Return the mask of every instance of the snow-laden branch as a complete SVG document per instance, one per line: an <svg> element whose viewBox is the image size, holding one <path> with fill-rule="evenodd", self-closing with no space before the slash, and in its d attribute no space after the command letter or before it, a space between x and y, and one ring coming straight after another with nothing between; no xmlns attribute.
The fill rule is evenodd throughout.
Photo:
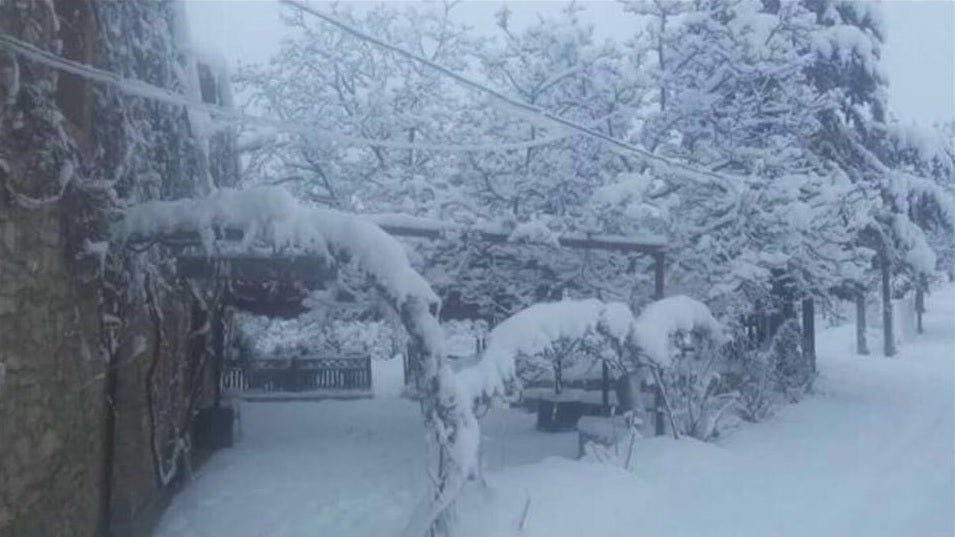
<svg viewBox="0 0 955 537"><path fill-rule="evenodd" d="M195 231L199 233L207 250L212 252L215 229L237 228L244 230L244 245L249 246L257 240L277 248L290 248L299 253L310 253L331 259L333 252L341 252L357 260L362 269L371 274L399 306L410 296L416 296L430 304L436 304L438 299L426 281L413 269L401 244L373 223L357 216L333 210L308 206L300 203L285 189L278 187L257 187L244 190L222 189L206 197L173 201L151 201L129 208L118 230L120 238L148 238L183 231Z"/></svg>
<svg viewBox="0 0 955 537"><path fill-rule="evenodd" d="M115 73L70 60L7 35L0 35L0 46L32 61L100 83L113 86L126 94L210 114L218 121L253 125L343 145L368 146L385 149L477 153L514 151L544 146L569 138L574 134L564 132L550 137L525 141L488 143L449 144L421 142L405 142L358 137L310 125L243 113L234 109L199 101L176 92L138 80L123 77Z"/></svg>
<svg viewBox="0 0 955 537"><path fill-rule="evenodd" d="M355 37L434 70L473 90L486 94L505 104L514 110L526 114L529 120L543 119L550 123L579 133L607 144L617 150L635 156L664 175L671 174L691 182L710 185L722 190L729 190L735 182L734 178L708 170L691 166L650 152L632 144L551 112L540 107L509 97L503 93L484 84L473 80L420 55L375 37L322 11L313 8L298 0L280 0L285 4L316 17Z"/></svg>

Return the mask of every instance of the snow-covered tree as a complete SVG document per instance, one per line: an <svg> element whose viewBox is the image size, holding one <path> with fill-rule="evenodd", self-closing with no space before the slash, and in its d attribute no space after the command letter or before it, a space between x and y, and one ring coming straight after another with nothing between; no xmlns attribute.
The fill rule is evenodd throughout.
<svg viewBox="0 0 955 537"><path fill-rule="evenodd" d="M355 37L325 28L296 9L283 13L290 36L267 65L244 66L237 75L238 87L248 95L248 106L283 120L316 126L314 132L248 135L252 152L245 174L256 180L287 183L302 196L345 209L378 212L394 211L439 217L453 216L465 196L456 196L446 167L451 154L402 148L416 144L462 142L455 128L465 122L460 116L462 94L442 75ZM475 44L461 26L450 20L450 3L438 10L380 4L372 6L335 5L335 15L356 27L457 70L466 70ZM347 137L377 140L382 146L348 141Z"/></svg>
<svg viewBox="0 0 955 537"><path fill-rule="evenodd" d="M601 189L590 202L603 226L627 233L648 228L665 232L671 245L671 285L708 298L723 313L758 302L771 305L773 281L781 276L796 280L799 295L820 297L841 280L856 278L867 261L866 252L853 248L859 210L867 201L840 169L815 156L808 142L819 128L818 114L836 105L835 94L815 89L806 74L815 59L811 48L817 32L813 14L795 2L768 7L757 1L744 0L728 2L634 2L627 5L648 27L630 45L635 51L650 50L648 69L658 85L657 106L641 111L633 135L648 148L727 175L723 182L696 184L646 171L621 175L617 184Z"/></svg>
<svg viewBox="0 0 955 537"><path fill-rule="evenodd" d="M857 236L858 243L879 253L879 263L888 265L892 273L902 276L909 287L916 286L935 270L935 254L925 238L925 230L952 228L953 217L951 195L932 178L936 173L940 178L948 176L946 158L937 158L938 152L923 159L925 144L913 144L914 138L901 133L898 127L888 123L885 88L888 82L879 62L885 37L884 24L877 4L829 0L803 2L815 15L820 29L814 42L815 60L807 72L816 88L837 92L839 105L818 115L821 127L813 138L813 152L843 170L851 180L874 201L863 215L865 221Z"/></svg>

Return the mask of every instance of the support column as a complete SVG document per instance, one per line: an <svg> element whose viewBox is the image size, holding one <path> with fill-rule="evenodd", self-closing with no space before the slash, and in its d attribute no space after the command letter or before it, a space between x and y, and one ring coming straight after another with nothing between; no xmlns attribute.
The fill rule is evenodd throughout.
<svg viewBox="0 0 955 537"><path fill-rule="evenodd" d="M659 251L654 254L655 291L655 299L659 300L663 298L665 292L664 285L665 255L663 251Z"/></svg>
<svg viewBox="0 0 955 537"><path fill-rule="evenodd" d="M664 403L662 389L657 382L654 385L654 434L657 436L661 436L665 434L664 411Z"/></svg>
<svg viewBox="0 0 955 537"><path fill-rule="evenodd" d="M814 301L810 298L802 300L802 325L803 349L804 359L809 362L813 373L817 372L816 371L815 334L814 321Z"/></svg>
<svg viewBox="0 0 955 537"><path fill-rule="evenodd" d="M919 284L916 289L915 302L915 307L917 318L917 334L924 334L923 323L923 314L925 310L924 297L924 286L920 278Z"/></svg>
<svg viewBox="0 0 955 537"><path fill-rule="evenodd" d="M213 343L213 373L214 407L218 408L221 400L221 386L224 358L225 340L224 342L225 329L224 324L225 304L218 304L215 312L212 325ZM226 299L223 293L223 299Z"/></svg>
<svg viewBox="0 0 955 537"><path fill-rule="evenodd" d="M887 256L883 253L881 268L882 290L883 327L884 343L884 356L894 356L897 352L894 339L893 312L891 298L890 275L890 268Z"/></svg>
<svg viewBox="0 0 955 537"><path fill-rule="evenodd" d="M856 328L857 354L862 355L869 355L869 350L867 345L866 328L866 298L865 291L861 290L856 297L855 301L856 309Z"/></svg>
<svg viewBox="0 0 955 537"><path fill-rule="evenodd" d="M601 381L602 397L602 408L604 416L609 416L610 412L609 396L610 380L609 369L606 361L602 360L602 377Z"/></svg>

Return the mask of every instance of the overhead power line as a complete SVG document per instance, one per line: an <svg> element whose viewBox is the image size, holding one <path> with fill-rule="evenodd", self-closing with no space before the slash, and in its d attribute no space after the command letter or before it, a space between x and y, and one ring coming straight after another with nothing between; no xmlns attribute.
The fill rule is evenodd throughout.
<svg viewBox="0 0 955 537"><path fill-rule="evenodd" d="M486 94L514 108L544 118L557 125L577 132L610 145L627 153L635 155L647 165L659 167L697 183L704 182L725 189L730 177L709 170L701 169L654 154L644 149L571 120L552 113L540 107L510 97L482 83L471 79L424 57L375 37L335 17L307 5L300 0L280 0L280 2L316 17L357 38L368 42L437 71L467 87Z"/></svg>
<svg viewBox="0 0 955 537"><path fill-rule="evenodd" d="M194 100L174 91L68 59L11 36L0 34L0 46L31 61L96 82L112 86L126 94L176 106L181 106L209 113L219 120L271 128L284 132L298 134L340 144L379 147L384 149L482 153L520 150L547 145L572 137L572 133L565 132L555 136L526 141L513 142L462 144L444 144L421 142L402 142L358 137L342 133L337 133L319 125L311 126L299 123L243 113L236 110L209 103Z"/></svg>

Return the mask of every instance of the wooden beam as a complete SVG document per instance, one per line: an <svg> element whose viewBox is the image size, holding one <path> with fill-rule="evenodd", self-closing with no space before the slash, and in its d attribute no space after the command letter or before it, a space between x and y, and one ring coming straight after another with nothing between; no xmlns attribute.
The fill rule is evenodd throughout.
<svg viewBox="0 0 955 537"><path fill-rule="evenodd" d="M558 237L558 246L574 249L593 249L631 253L645 253L652 254L662 251L665 246L664 242L654 239L638 239L624 236L589 234L565 234ZM449 229L419 227L379 223L382 229L393 236L413 238L440 239L446 232L463 231L467 229L447 228ZM509 243L510 233L501 231L477 230L471 232L484 242L502 244ZM510 244L520 245L533 243L514 242Z"/></svg>
<svg viewBox="0 0 955 537"><path fill-rule="evenodd" d="M655 254L663 251L666 243L657 239L595 234L565 234L558 237L558 244L562 247L574 249L593 249L626 253L634 253ZM417 238L435 240L440 238L449 232L468 232L468 228L459 228L452 226L446 228L403 225L387 223L378 223L379 227L395 237ZM177 231L154 237L130 236L127 242L135 244L147 244L154 241L174 246L202 246L200 234L194 231ZM470 231L480 240L492 243L507 244L510 233L502 231L482 230ZM215 240L234 242L241 242L244 236L243 230L236 228L213 229ZM510 244L521 245L528 243L516 242Z"/></svg>
<svg viewBox="0 0 955 537"><path fill-rule="evenodd" d="M661 250L654 253L654 264L655 286L655 298L658 300L664 298L665 294L664 282L665 274L665 253Z"/></svg>
<svg viewBox="0 0 955 537"><path fill-rule="evenodd" d="M199 255L182 255L177 258L177 272L180 277L195 279L229 279L259 282L281 281L288 282L301 282L308 286L320 286L336 278L336 268L324 258L315 256L289 257L269 257L246 255L231 255L211 257Z"/></svg>

